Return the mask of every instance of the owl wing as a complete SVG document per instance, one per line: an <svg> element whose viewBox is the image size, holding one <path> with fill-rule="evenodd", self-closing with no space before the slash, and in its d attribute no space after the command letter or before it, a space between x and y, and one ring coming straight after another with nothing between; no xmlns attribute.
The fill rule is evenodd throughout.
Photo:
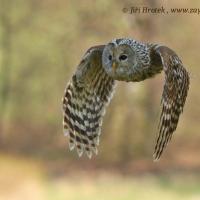
<svg viewBox="0 0 200 200"><path fill-rule="evenodd" d="M86 52L77 68L75 73L72 78L67 85L63 99L63 119L64 133L69 136L69 145L70 151L76 147L79 157L85 151L90 159L93 153L97 154L97 146L99 143L99 137L101 129L102 121L103 116L105 112L105 108L111 100L115 85L115 81L107 75L102 66L102 53L104 48L104 45L96 46L91 48Z"/></svg>
<svg viewBox="0 0 200 200"><path fill-rule="evenodd" d="M176 129L178 122L180 114L183 112L183 108L185 103L189 87L189 75L176 53L167 47L163 46L159 46L157 45L154 49L155 57L159 55L161 62L165 75L165 80L162 97L161 104L162 108L161 113L159 125L159 132L155 148L154 155L154 159L157 160L159 159L163 151L171 139L173 133Z"/></svg>

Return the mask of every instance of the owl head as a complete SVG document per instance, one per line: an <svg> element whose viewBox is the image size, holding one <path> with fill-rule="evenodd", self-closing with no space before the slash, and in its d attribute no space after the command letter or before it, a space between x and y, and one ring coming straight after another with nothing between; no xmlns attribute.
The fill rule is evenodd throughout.
<svg viewBox="0 0 200 200"><path fill-rule="evenodd" d="M148 55L146 50L147 46L143 44L131 39L114 39L106 45L103 51L102 60L102 64L105 70L109 76L114 77L118 80L124 80L128 81L129 78L132 79L132 76L138 73L138 75L140 71L149 61Z"/></svg>

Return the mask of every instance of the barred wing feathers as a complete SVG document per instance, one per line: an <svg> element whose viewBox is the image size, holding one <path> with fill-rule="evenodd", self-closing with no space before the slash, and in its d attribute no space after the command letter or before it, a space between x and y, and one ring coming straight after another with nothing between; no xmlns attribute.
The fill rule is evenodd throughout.
<svg viewBox="0 0 200 200"><path fill-rule="evenodd" d="M160 56L162 62L163 68L165 75L165 80L162 97L161 104L162 108L159 125L159 132L155 148L154 157L155 161L159 159L163 151L171 139L174 131L176 130L180 115L183 111L183 109L186 99L189 87L189 75L178 56L172 50L167 47L163 46L157 46L155 49L157 54Z"/></svg>
<svg viewBox="0 0 200 200"><path fill-rule="evenodd" d="M102 119L105 112L105 107L109 103L113 93L115 84L115 81L106 74L102 66L102 54L104 47L103 45L93 47L88 50L82 59L75 73L70 81L67 86L65 92L63 99L63 119L64 133L69 136L69 145L70 151L76 147L79 157L85 151L90 159L93 153L97 154L97 146L99 143L99 136L101 131Z"/></svg>

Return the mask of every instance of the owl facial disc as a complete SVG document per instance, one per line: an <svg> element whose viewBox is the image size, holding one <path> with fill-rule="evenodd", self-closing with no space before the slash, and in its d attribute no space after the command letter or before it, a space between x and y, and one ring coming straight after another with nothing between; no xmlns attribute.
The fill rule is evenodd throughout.
<svg viewBox="0 0 200 200"><path fill-rule="evenodd" d="M126 44L120 44L118 45L113 43L109 43L105 48L103 52L102 59L102 63L105 70L108 74L109 76L114 77L118 80L124 80L134 72L134 69L138 62L137 61L137 56L135 52L131 47Z"/></svg>

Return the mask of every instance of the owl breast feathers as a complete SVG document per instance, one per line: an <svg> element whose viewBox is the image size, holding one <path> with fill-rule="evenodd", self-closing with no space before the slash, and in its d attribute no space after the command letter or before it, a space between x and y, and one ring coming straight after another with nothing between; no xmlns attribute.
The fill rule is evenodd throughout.
<svg viewBox="0 0 200 200"><path fill-rule="evenodd" d="M176 129L180 115L183 111L189 87L189 76L181 61L174 51L165 46L156 44L145 44L132 39L122 39L113 40L106 45L95 46L90 48L83 57L74 75L67 85L63 99L63 119L64 133L69 136L69 145L70 151L76 147L79 157L85 152L90 159L93 153L97 155L97 146L99 143L99 137L101 132L102 120L105 113L105 109L112 97L116 83L116 81L138 82L150 78L159 73L163 70L165 75L165 79L161 103L161 113L157 140L154 152L154 160L158 160L167 145L171 139L173 133Z"/></svg>

